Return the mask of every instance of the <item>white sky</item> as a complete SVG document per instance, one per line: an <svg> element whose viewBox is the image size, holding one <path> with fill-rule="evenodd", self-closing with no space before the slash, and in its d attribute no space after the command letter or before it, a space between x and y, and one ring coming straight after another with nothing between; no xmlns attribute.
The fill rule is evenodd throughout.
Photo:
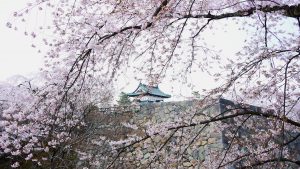
<svg viewBox="0 0 300 169"><path fill-rule="evenodd" d="M4 81L11 76L16 75L20 75L27 76L32 73L38 72L43 65L43 54L37 52L37 49L30 47L34 43L31 38L24 36L24 27L17 31L7 28L6 23L10 22L14 23L13 12L23 9L28 1L24 0L0 0L0 47L1 51L0 56L0 81ZM238 29L235 24L229 27L230 32L226 33L220 29L213 34L208 32L205 35L210 42L209 43L223 50L221 55L226 56L234 55L240 48L245 36L244 34L238 33ZM185 84L180 84L170 83L170 81L166 79L159 85L162 90L163 91L174 96L172 100L183 99L182 96L191 96L192 91L199 91L204 88L208 88L212 86L213 80L203 73L198 72L190 76L192 77L192 83L196 86L193 90ZM137 86L139 82L135 80L129 73L128 75L120 78L116 86L116 94L122 91L127 92L132 92ZM25 29L30 30L32 25L40 24L34 22L45 22L42 20L33 19L33 24L24 23Z"/></svg>
<svg viewBox="0 0 300 169"><path fill-rule="evenodd" d="M16 31L13 29L9 29L6 25L7 22L14 22L13 12L22 9L26 3L26 0L0 0L0 50L1 48L0 57L0 81L3 81L9 77L17 74L22 75L28 75L31 73L37 72L43 64L43 56L37 52L37 50L31 47L32 41L29 37L24 37L24 31Z"/></svg>
<svg viewBox="0 0 300 169"><path fill-rule="evenodd" d="M213 46L216 51L222 50L220 54L222 58L226 58L234 56L236 52L238 52L242 47L244 43L246 36L246 32L239 30L239 26L233 23L229 24L226 20L218 21L220 29L212 31L206 30L202 36L204 36L206 42L209 46ZM166 77L159 86L162 91L168 94L172 94L172 98L168 99L169 101L178 100L185 100L192 96L192 91L199 91L201 96L202 89L211 89L215 87L220 83L215 82L211 76L198 70L199 71L187 75L189 78L189 82L194 86L192 87L187 84L177 83L171 80L170 81L171 77ZM119 91L129 92L133 92L139 84L139 81L134 80L130 76L130 72L129 75L121 77L122 78L118 79L117 87ZM226 33L222 27L223 24L228 24L226 27ZM213 68L216 68L220 65L212 65ZM146 79L141 81L145 82Z"/></svg>

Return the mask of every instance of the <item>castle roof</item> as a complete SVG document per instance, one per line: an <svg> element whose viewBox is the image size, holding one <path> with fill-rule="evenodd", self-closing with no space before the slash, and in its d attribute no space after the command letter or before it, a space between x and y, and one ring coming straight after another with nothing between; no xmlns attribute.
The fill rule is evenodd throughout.
<svg viewBox="0 0 300 169"><path fill-rule="evenodd" d="M140 83L136 90L134 92L126 94L130 97L134 97L142 95L142 96L146 95L157 96L155 97L169 98L172 96L161 91L158 87L159 86L151 86Z"/></svg>

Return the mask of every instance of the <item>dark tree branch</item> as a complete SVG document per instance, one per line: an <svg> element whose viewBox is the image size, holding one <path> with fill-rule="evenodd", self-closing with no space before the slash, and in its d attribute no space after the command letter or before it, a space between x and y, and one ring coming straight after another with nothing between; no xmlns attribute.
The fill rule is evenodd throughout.
<svg viewBox="0 0 300 169"><path fill-rule="evenodd" d="M296 13L299 11L300 11L300 4L296 4L298 5L287 6L289 5L276 5L271 7L269 6L263 6L259 8L255 7L250 8L243 10L239 10L235 12L224 13L219 15L215 15L210 13L210 12L207 14L201 14L195 15L189 14L185 15L179 19L188 18L206 18L216 20L234 17L245 17L253 15L255 12L256 11L261 11L265 13L280 12L280 11L285 13L283 15L290 17L296 18L300 17L300 13Z"/></svg>
<svg viewBox="0 0 300 169"><path fill-rule="evenodd" d="M217 168L219 169L219 167L220 169L223 162L224 161L227 154L231 148L232 145L234 140L236 137L238 132L244 124L252 115L249 115L242 123L242 124L238 126L238 127L234 133L234 135L231 140L229 145L225 152L225 153L222 159Z"/></svg>
<svg viewBox="0 0 300 169"><path fill-rule="evenodd" d="M290 17L296 18L300 17L300 14L296 13L300 10L300 4L296 5L291 5L293 6L284 5L276 5L271 7L269 6L264 6L259 8L255 7L243 10L239 10L235 12L224 13L219 15L215 15L210 13L206 14L193 15L189 12L187 15L183 15L181 18L177 19L177 21L182 19L193 18L206 18L212 20L216 20L235 17L245 17L253 15L257 10L267 13L278 12L284 12L284 15ZM104 41L128 30L137 30L146 29L152 26L153 22L147 22L145 26L141 25L136 25L125 27L121 29L118 31L101 36L98 40L98 44L100 44ZM164 0L158 8L157 8L152 16L152 18L157 17L158 15L162 10L168 4L169 0Z"/></svg>
<svg viewBox="0 0 300 169"><path fill-rule="evenodd" d="M235 162L250 156L254 154L250 152L250 153L245 154L236 158L235 159L228 162L220 166L220 167L224 167ZM298 134L298 135L294 137L288 141L283 144L285 146L289 145L290 144L296 140L300 137L300 134ZM281 147L279 146L275 146L277 147L274 147L270 149L268 149L258 154L259 155L261 155L275 150Z"/></svg>
<svg viewBox="0 0 300 169"><path fill-rule="evenodd" d="M275 158L262 161L260 161L256 163L252 164L248 166L241 167L241 169L246 169L264 165L269 163L280 162L288 162L293 163L299 166L300 166L300 161L298 160L292 160L287 158L281 157L283 158Z"/></svg>

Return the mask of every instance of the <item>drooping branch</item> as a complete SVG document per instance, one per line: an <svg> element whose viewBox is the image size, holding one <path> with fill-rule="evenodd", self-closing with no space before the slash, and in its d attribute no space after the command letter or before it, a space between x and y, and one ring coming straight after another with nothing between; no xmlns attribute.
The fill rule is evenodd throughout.
<svg viewBox="0 0 300 169"><path fill-rule="evenodd" d="M112 33L101 36L98 41L98 44L100 44L104 41L119 34L129 30L137 30L146 29L152 26L153 22L151 21L152 22L148 22L143 25L142 24L140 25L136 25L125 27L121 29L118 31L116 31ZM159 13L163 10L164 7L168 5L168 2L171 0L164 0L155 11L152 16L151 18L157 17Z"/></svg>
<svg viewBox="0 0 300 169"><path fill-rule="evenodd" d="M300 17L300 4L296 4L298 5L291 5L293 6L285 5L278 5L270 7L271 6L264 6L259 8L255 7L250 8L248 9L240 10L233 12L225 13L217 15L212 14L209 12L206 14L202 14L194 15L190 13L184 15L177 20L179 20L189 18L206 18L210 20L218 20L227 18L238 17L245 17L253 15L256 11L261 11L265 13L282 12L284 16L296 18ZM103 36L99 38L98 43L99 44L108 39L120 33L122 33L128 30L137 30L146 29L152 26L153 22L147 22L145 26L141 25L136 25L125 27L119 30L109 34L103 35ZM153 15L152 14L152 18L157 16L162 9L167 5L169 1L165 0L161 4L155 11Z"/></svg>
<svg viewBox="0 0 300 169"><path fill-rule="evenodd" d="M300 161L298 160L292 160L287 158L281 157L283 158L275 158L262 161L260 161L256 163L252 164L248 166L241 167L241 169L246 169L264 165L269 163L280 162L288 162L293 163L299 166L300 166Z"/></svg>
<svg viewBox="0 0 300 169"><path fill-rule="evenodd" d="M221 165L220 167L224 167L230 164L234 164L233 163L243 159L251 156L252 155L254 154L250 152L251 153L247 153L243 155L239 156L236 158L226 163ZM270 149L265 150L261 152L258 154L256 155L260 155L265 154L269 152L274 151L276 149L280 148L281 145L274 147ZM286 146L297 140L300 136L300 134L298 134L298 135L294 137L288 141L283 144L285 146Z"/></svg>
<svg viewBox="0 0 300 169"><path fill-rule="evenodd" d="M235 138L236 140L237 135L239 130L243 127L244 123L246 123L246 121L253 115L249 115L241 124L242 125L239 125L235 131L233 136L231 140L227 149L226 148L225 154L224 154L222 159L218 166L218 169L222 167L221 166L223 162L224 161L226 156L230 150L232 145L234 141Z"/></svg>
<svg viewBox="0 0 300 169"><path fill-rule="evenodd" d="M216 20L228 18L237 17L245 17L253 15L256 11L261 11L265 13L282 12L284 16L296 18L300 17L300 4L296 4L298 5L291 5L293 6L285 5L278 5L270 7L271 6L264 6L257 8L258 7L253 7L246 9L233 12L225 13L217 15L211 14L209 11L208 14L200 14L196 15L188 14L181 17L180 19L187 18L204 18Z"/></svg>

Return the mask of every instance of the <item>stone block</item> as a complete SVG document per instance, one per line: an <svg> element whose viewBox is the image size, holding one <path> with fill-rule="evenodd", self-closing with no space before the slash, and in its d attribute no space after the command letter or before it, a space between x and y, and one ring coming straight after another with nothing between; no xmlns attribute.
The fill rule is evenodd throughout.
<svg viewBox="0 0 300 169"><path fill-rule="evenodd" d="M201 145L206 145L207 143L207 141L201 141Z"/></svg>
<svg viewBox="0 0 300 169"><path fill-rule="evenodd" d="M184 162L183 165L185 167L189 167L193 165L189 162Z"/></svg>
<svg viewBox="0 0 300 169"><path fill-rule="evenodd" d="M196 165L198 161L196 160L192 160L190 161L193 166L197 166Z"/></svg>
<svg viewBox="0 0 300 169"><path fill-rule="evenodd" d="M172 163L170 164L171 168L176 168L177 167L177 163Z"/></svg>
<svg viewBox="0 0 300 169"><path fill-rule="evenodd" d="M204 147L200 147L199 150L199 154L198 158L200 161L204 161L205 159L205 151Z"/></svg>
<svg viewBox="0 0 300 169"><path fill-rule="evenodd" d="M137 143L132 146L135 148L141 147L141 143Z"/></svg>
<svg viewBox="0 0 300 169"><path fill-rule="evenodd" d="M197 140L199 141L195 142L196 147L197 146L201 145L202 141L203 140Z"/></svg>
<svg viewBox="0 0 300 169"><path fill-rule="evenodd" d="M144 155L144 159L148 159L151 155L150 153L147 153Z"/></svg>
<svg viewBox="0 0 300 169"><path fill-rule="evenodd" d="M148 162L148 160L141 160L141 162L140 160L141 164L147 164Z"/></svg>
<svg viewBox="0 0 300 169"><path fill-rule="evenodd" d="M211 132L210 135L210 137L214 138L218 138L221 137L221 134L217 132Z"/></svg>
<svg viewBox="0 0 300 169"><path fill-rule="evenodd" d="M189 148L188 147L187 152L190 156L191 155L193 154L193 150Z"/></svg>
<svg viewBox="0 0 300 169"><path fill-rule="evenodd" d="M216 138L209 138L208 140L208 144L212 144L216 143Z"/></svg>
<svg viewBox="0 0 300 169"><path fill-rule="evenodd" d="M223 144L221 143L214 143L216 144L211 144L210 143L209 148L220 149L220 150L223 149Z"/></svg>

